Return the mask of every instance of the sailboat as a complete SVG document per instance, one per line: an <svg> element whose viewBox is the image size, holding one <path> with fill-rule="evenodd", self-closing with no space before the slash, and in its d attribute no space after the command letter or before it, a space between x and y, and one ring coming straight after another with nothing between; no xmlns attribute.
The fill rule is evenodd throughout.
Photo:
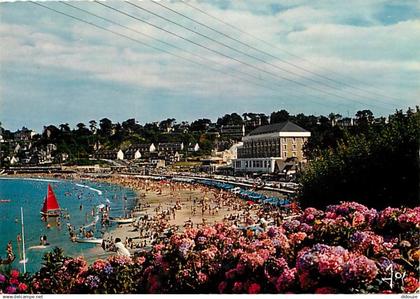
<svg viewBox="0 0 420 299"><path fill-rule="evenodd" d="M56 217L60 216L60 208L56 197L54 193L50 184L48 184L48 192L46 198L45 198L43 206L40 212L43 217Z"/></svg>
<svg viewBox="0 0 420 299"><path fill-rule="evenodd" d="M26 264L28 261L27 257L26 259L25 244L25 239L24 226L23 209L21 206L21 220L22 238L22 247L23 257L19 262L19 263L23 264L24 273L26 273Z"/></svg>

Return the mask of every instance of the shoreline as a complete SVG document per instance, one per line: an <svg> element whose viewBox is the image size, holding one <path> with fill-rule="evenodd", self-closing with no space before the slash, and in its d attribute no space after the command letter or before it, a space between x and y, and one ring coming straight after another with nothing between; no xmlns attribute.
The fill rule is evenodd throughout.
<svg viewBox="0 0 420 299"><path fill-rule="evenodd" d="M273 214L273 210L265 211L261 205L250 203L229 192L193 183L143 179L132 176L113 175L107 178L87 177L76 174L67 175L57 174L26 174L10 175L11 178L36 179L60 179L70 181L88 181L100 183L106 183L130 189L136 194L134 206L130 211L139 217L137 223L118 225L109 229L103 236L103 240L120 238L123 242L131 238L133 246L128 245L133 250L145 250L157 242L163 240L174 233L181 233L187 228L192 227L196 229L219 222L223 222L239 227L255 226L260 224L260 220L265 218L269 222L280 222L284 215L277 208L278 212ZM116 253L103 250L99 245L88 249L89 255L95 258L102 258Z"/></svg>

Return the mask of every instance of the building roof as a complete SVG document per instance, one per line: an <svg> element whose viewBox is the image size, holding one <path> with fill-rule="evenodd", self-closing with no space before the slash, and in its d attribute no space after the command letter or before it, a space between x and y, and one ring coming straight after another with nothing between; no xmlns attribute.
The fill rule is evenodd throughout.
<svg viewBox="0 0 420 299"><path fill-rule="evenodd" d="M289 121L278 123L277 123L258 127L249 133L250 136L265 134L277 132L308 132L308 131L297 125Z"/></svg>

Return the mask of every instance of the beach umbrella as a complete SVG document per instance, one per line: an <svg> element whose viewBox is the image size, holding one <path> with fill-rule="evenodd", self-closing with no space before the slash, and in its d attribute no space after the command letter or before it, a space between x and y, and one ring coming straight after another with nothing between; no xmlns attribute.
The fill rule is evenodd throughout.
<svg viewBox="0 0 420 299"><path fill-rule="evenodd" d="M260 226L254 225L255 226L251 226L247 228L249 229L256 232L259 231L257 232L262 232L263 230Z"/></svg>

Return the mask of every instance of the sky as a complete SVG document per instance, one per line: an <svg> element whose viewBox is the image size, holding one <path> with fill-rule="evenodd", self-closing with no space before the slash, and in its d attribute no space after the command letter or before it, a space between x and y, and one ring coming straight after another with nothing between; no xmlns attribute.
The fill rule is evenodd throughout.
<svg viewBox="0 0 420 299"><path fill-rule="evenodd" d="M13 131L24 126L40 132L44 125L68 123L71 127L106 117L117 123L133 117L142 124L174 117L178 122L206 118L216 121L219 116L234 112L241 114L246 112L271 113L285 108L292 114L302 113L318 115L333 112L352 117L358 110L369 109L377 116L386 116L398 109L406 109L420 104L420 2L415 0L396 1L386 0L319 1L315 0L239 1L161 1L157 3L146 1L131 1L139 7L116 1L102 2L118 11L94 2L81 1L67 3L112 21L104 20L59 2L40 2L40 4L91 23L87 24L29 2L0 3L0 121L3 127ZM102 27L113 32L106 31L91 24Z"/></svg>

